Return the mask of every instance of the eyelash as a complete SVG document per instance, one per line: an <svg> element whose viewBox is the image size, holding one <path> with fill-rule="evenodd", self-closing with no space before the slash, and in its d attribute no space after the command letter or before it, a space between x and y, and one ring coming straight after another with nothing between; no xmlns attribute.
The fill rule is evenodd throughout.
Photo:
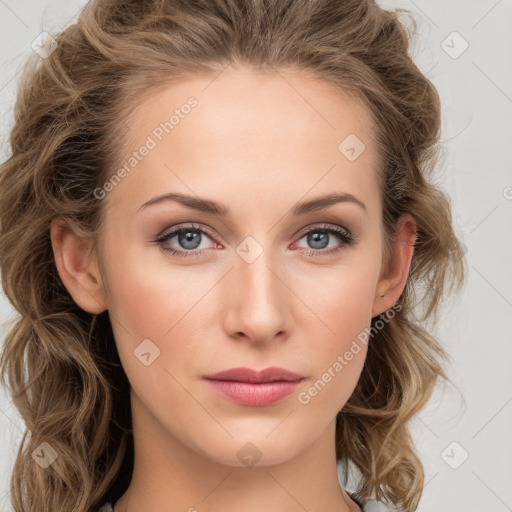
<svg viewBox="0 0 512 512"><path fill-rule="evenodd" d="M332 225L322 224L314 227L301 233L297 241L310 233L319 232L333 234L343 245L327 250L321 250L307 249L304 251L307 256L314 257L320 257L337 253L343 250L347 247L354 244L355 238L349 231ZM213 240L215 239L210 232L203 227L194 224L181 226L163 234L154 241L159 245L161 249L173 255L181 257L189 257L194 258L201 257L206 251L205 249L197 250L185 251L167 247L164 244L182 232L197 231L206 235Z"/></svg>

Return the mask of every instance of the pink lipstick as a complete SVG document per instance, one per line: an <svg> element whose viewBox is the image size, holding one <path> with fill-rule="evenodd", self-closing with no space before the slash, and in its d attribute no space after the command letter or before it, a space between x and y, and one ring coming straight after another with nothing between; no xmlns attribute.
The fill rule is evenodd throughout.
<svg viewBox="0 0 512 512"><path fill-rule="evenodd" d="M251 406L265 406L276 402L293 393L305 377L300 374L276 367L271 367L261 370L239 367L207 375L203 377L214 390L241 404Z"/></svg>

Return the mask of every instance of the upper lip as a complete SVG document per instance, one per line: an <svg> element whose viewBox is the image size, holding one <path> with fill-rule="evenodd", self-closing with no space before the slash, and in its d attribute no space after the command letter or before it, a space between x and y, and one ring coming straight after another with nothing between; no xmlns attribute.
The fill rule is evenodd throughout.
<svg viewBox="0 0 512 512"><path fill-rule="evenodd" d="M203 378L213 380L236 381L240 382L255 383L283 381L296 381L304 379L303 375L278 367L270 367L260 370L243 367L238 367L225 370L212 374L205 375Z"/></svg>

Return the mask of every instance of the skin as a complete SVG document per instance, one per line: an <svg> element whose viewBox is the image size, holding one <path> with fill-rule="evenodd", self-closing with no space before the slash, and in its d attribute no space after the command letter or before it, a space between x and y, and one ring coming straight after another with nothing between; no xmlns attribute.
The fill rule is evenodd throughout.
<svg viewBox="0 0 512 512"><path fill-rule="evenodd" d="M371 115L363 104L335 92L322 80L291 70L265 74L248 68L229 68L216 78L195 76L172 84L148 96L125 121L132 130L122 150L127 157L144 143L148 134L193 95L199 103L104 199L104 226L97 253L91 251L91 240L82 240L55 218L50 233L59 274L76 303L91 314L109 310L119 355L130 382L136 464L128 491L116 503L114 512L153 511L322 511L352 512L360 509L339 486L335 454L335 417L353 392L363 367L366 345L308 404L300 404L297 394L310 388L377 316L393 306L404 289L413 252L415 226L411 215L401 216L389 266L383 267L380 196L376 172L378 160ZM258 369L277 365L306 376L298 390L275 404L258 408L238 404L211 390L201 376L239 365ZM208 229L214 236L202 235L199 258L175 256L165 252L154 240L175 225L192 222ZM166 201L139 209L149 199L173 191L219 202L231 211L225 218ZM335 192L351 194L365 203L366 211L353 202L340 202L320 211L291 216L294 204ZM357 242L346 246L331 233L327 248L319 248L301 232L324 223L351 231ZM348 134L356 134L367 149L352 162L337 149ZM147 367L133 353L144 339L150 339L161 354ZM264 249L261 255L249 264L236 250L248 235ZM261 458L252 466L242 460L237 453L250 441ZM191 252L176 236L165 245ZM333 247L343 247L337 254L321 255ZM307 250L318 250L318 257L308 256Z"/></svg>

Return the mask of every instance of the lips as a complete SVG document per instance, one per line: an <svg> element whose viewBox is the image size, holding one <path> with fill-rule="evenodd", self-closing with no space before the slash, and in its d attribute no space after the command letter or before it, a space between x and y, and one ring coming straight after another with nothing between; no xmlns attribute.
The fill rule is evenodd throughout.
<svg viewBox="0 0 512 512"><path fill-rule="evenodd" d="M222 396L245 406L266 406L279 401L294 392L305 377L301 375L282 368L271 367L263 370L256 370L248 368L235 368L204 376L205 380L211 389Z"/></svg>
<svg viewBox="0 0 512 512"><path fill-rule="evenodd" d="M262 383L269 382L286 381L290 382L302 380L304 376L294 372L292 372L283 368L271 367L261 370L252 369L243 367L238 367L211 374L204 377L209 380L230 381L253 383Z"/></svg>

